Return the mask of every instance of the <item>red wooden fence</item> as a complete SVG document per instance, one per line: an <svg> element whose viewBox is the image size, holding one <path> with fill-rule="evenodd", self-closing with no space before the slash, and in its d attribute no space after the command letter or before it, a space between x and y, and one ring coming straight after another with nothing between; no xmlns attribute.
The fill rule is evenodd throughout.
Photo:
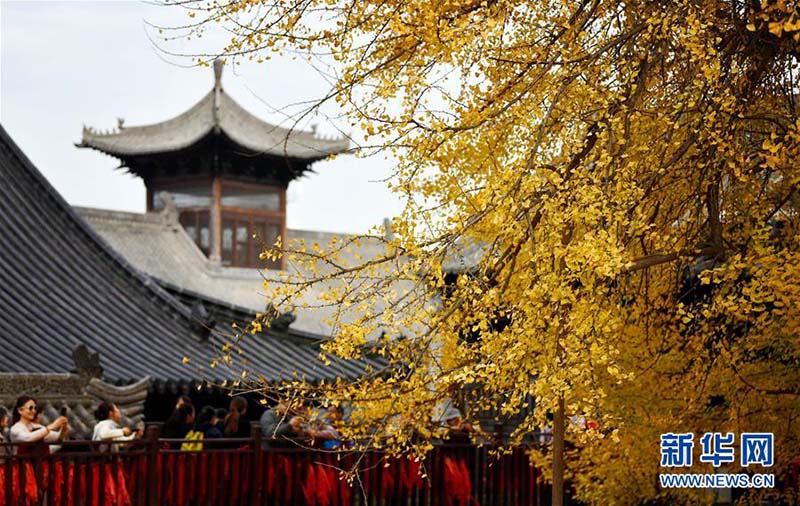
<svg viewBox="0 0 800 506"><path fill-rule="evenodd" d="M42 444L31 455L0 457L0 506L234 506L257 505L358 506L364 505L393 506L536 506L549 504L550 491L539 484L539 472L530 464L524 447L499 458L491 456L489 446L437 445L423 462L388 457L381 452L328 452L291 445L287 447L265 447L257 434L247 439L205 440L202 451L183 451L167 448L177 446L178 441L157 439L156 431L149 431L146 440L119 444L119 454L101 451L97 442L66 442L60 452L49 454ZM357 472L352 486L340 478L340 470L355 467Z"/></svg>

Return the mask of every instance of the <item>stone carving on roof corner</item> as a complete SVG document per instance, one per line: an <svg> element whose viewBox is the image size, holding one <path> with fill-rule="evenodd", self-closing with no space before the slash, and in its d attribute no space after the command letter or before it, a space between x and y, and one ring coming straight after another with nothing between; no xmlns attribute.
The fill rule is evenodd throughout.
<svg viewBox="0 0 800 506"><path fill-rule="evenodd" d="M271 328L277 331L285 332L288 331L290 325L296 321L297 317L291 312L284 312L279 315L271 320L270 325Z"/></svg>
<svg viewBox="0 0 800 506"><path fill-rule="evenodd" d="M75 366L72 372L84 377L93 378L98 378L102 377L103 369L100 363L99 353L95 352L91 353L85 344L81 343L75 346L72 351L72 355Z"/></svg>
<svg viewBox="0 0 800 506"><path fill-rule="evenodd" d="M166 191L159 191L158 196L164 205L163 209L160 214L163 222L166 225L179 226L179 212L172 195Z"/></svg>

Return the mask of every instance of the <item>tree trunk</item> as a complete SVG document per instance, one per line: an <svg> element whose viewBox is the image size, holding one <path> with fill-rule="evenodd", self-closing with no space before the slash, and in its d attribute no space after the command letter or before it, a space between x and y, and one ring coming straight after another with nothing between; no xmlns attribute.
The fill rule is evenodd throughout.
<svg viewBox="0 0 800 506"><path fill-rule="evenodd" d="M565 428L566 430L565 417L565 407L564 396L560 395L558 403L558 406L554 414L553 421L553 429L552 433L553 439L552 448L553 452L552 471L552 506L564 506L564 475L565 471L564 454Z"/></svg>

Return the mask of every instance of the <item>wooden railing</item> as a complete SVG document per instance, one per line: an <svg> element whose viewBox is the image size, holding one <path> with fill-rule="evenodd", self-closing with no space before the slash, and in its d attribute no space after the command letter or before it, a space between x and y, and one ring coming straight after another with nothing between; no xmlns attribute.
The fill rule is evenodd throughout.
<svg viewBox="0 0 800 506"><path fill-rule="evenodd" d="M287 505L334 506L378 505L383 506L544 506L549 504L550 490L540 484L539 472L531 465L525 448L518 448L510 454L493 457L490 446L454 445L437 445L422 463L406 458L392 458L379 451L362 452L313 450L285 441L268 443L256 430L250 439L205 439L201 451L180 451L181 440L158 440L157 431L150 429L144 439L118 444L118 452L109 452L107 444L86 441L65 442L59 452L49 453L45 444L29 446L18 455L4 456L7 450L21 446L9 443L0 444L0 506L201 506ZM352 485L341 479L340 470L357 469Z"/></svg>

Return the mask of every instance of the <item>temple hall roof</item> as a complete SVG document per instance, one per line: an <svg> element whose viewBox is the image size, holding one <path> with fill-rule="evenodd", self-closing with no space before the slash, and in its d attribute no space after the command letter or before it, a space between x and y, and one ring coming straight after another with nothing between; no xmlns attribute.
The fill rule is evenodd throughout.
<svg viewBox="0 0 800 506"><path fill-rule="evenodd" d="M119 383L132 382L149 375L155 380L217 380L238 377L239 368L208 366L229 337L216 330L209 334L201 311L186 305L144 271L133 266L125 256L118 253L67 204L0 126L0 305L3 313L0 321L0 372L27 373L67 373L73 369L73 350L82 343L98 355L103 379ZM242 345L243 357L249 361L248 368L272 382L292 378L294 374L311 380L356 376L368 362L345 362L336 360L328 368L318 358L318 346L265 333L248 337ZM181 364L184 356L191 358L189 365Z"/></svg>
<svg viewBox="0 0 800 506"><path fill-rule="evenodd" d="M312 161L324 158L332 154L344 152L349 148L349 140L345 138L323 138L312 132L297 130L270 124L249 113L227 94L221 85L222 64L217 61L215 65L215 87L191 108L171 119L158 123L141 126L119 126L116 131L102 132L84 126L80 147L89 147L120 158L178 151L190 147L207 136L223 134L236 144L255 153Z"/></svg>
<svg viewBox="0 0 800 506"><path fill-rule="evenodd" d="M187 234L175 217L166 212L158 213L132 213L77 207L76 211L118 252L136 268L156 279L162 287L175 294L191 296L242 312L264 312L269 302L263 288L263 274L255 268L225 267L206 258ZM333 316L335 307L317 307L322 287L316 287L308 293L306 302L315 307L306 310L301 307L303 301L298 301L294 314L296 320L290 325L293 330L323 338L331 335L331 327L325 320ZM342 261L350 265L360 259L376 258L385 253L385 243L379 238L364 238L358 248L343 256ZM289 229L288 242L301 240L310 246L314 243L324 245L337 234ZM289 265L288 270L298 270L297 266Z"/></svg>

